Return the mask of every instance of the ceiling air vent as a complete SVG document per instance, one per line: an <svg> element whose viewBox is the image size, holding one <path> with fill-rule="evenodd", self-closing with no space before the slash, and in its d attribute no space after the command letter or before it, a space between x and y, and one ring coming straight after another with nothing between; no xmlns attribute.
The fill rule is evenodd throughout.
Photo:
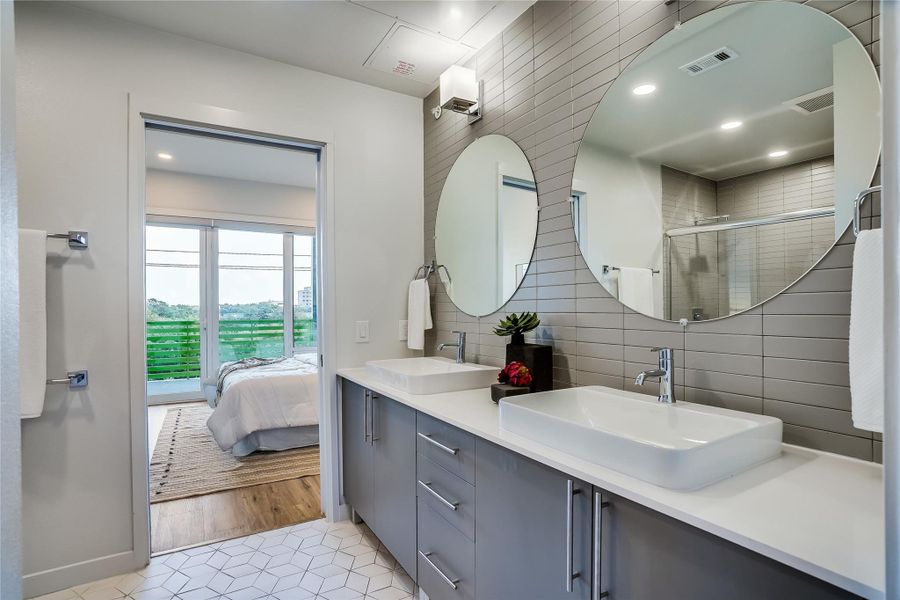
<svg viewBox="0 0 900 600"><path fill-rule="evenodd" d="M706 72L738 57L738 54L733 50L727 47L722 48L679 67L679 69L686 72L692 76L695 76Z"/></svg>
<svg viewBox="0 0 900 600"><path fill-rule="evenodd" d="M834 103L834 96L833 87L828 87L797 98L786 101L784 104L796 111L802 114L811 114L833 107Z"/></svg>

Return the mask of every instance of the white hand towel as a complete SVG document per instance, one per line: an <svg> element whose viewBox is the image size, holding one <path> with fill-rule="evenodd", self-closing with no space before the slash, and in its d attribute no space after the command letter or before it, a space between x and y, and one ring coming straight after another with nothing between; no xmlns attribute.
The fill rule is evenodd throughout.
<svg viewBox="0 0 900 600"><path fill-rule="evenodd" d="M651 269L645 268L621 267L619 273L618 291L620 301L631 309L644 314L654 315L654 296L652 274Z"/></svg>
<svg viewBox="0 0 900 600"><path fill-rule="evenodd" d="M409 284L408 299L408 348L416 350L424 350L424 341L425 331L433 327L430 303L430 289L427 279L416 279Z"/></svg>
<svg viewBox="0 0 900 600"><path fill-rule="evenodd" d="M849 367L853 423L856 428L883 433L884 393L883 296L883 237L881 229L861 231L855 242L853 263L849 344Z"/></svg>
<svg viewBox="0 0 900 600"><path fill-rule="evenodd" d="M47 328L46 305L46 231L19 229L19 297L20 337L19 352L21 399L21 418L30 418L39 417L43 410L46 387L47 371Z"/></svg>

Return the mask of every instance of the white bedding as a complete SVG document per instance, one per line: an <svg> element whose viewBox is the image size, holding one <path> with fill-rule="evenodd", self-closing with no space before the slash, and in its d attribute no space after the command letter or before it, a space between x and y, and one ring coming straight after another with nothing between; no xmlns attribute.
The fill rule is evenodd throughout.
<svg viewBox="0 0 900 600"><path fill-rule="evenodd" d="M225 451L229 451L238 442L254 432L271 429L315 425L319 423L319 394L317 354L303 354L273 364L236 371L226 377L221 395L207 424L219 446Z"/></svg>

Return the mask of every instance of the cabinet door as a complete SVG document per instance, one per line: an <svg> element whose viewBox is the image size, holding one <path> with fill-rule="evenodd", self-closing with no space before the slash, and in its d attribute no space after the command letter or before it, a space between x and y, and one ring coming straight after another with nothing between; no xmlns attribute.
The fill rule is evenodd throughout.
<svg viewBox="0 0 900 600"><path fill-rule="evenodd" d="M345 500L370 527L374 527L373 486L373 448L369 440L369 403L366 389L344 378L342 382L342 425L343 493Z"/></svg>
<svg viewBox="0 0 900 600"><path fill-rule="evenodd" d="M591 586L592 486L481 439L476 439L475 498L476 597L493 600L522 600L527 599L554 600L589 599ZM570 497L568 491L570 482L575 493ZM571 581L572 593L567 592L567 581Z"/></svg>
<svg viewBox="0 0 900 600"><path fill-rule="evenodd" d="M634 503L605 493L603 497L608 504L601 519L603 532L602 573L601 582L603 590L608 590L610 598L618 600L653 598L665 598L673 600L779 600L856 598L857 596L723 539Z"/></svg>
<svg viewBox="0 0 900 600"><path fill-rule="evenodd" d="M416 578L416 414L414 410L397 402L373 392L374 473L375 533L411 577Z"/></svg>

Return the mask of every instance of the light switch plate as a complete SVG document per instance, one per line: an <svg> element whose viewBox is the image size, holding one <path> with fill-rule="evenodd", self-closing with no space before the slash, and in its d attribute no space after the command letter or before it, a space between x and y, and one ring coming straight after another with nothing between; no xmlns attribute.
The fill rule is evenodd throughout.
<svg viewBox="0 0 900 600"><path fill-rule="evenodd" d="M399 320L398 335L400 341L404 341L408 340L408 320Z"/></svg>
<svg viewBox="0 0 900 600"><path fill-rule="evenodd" d="M369 342L369 321L356 321L355 326L355 342L360 343L365 343Z"/></svg>

